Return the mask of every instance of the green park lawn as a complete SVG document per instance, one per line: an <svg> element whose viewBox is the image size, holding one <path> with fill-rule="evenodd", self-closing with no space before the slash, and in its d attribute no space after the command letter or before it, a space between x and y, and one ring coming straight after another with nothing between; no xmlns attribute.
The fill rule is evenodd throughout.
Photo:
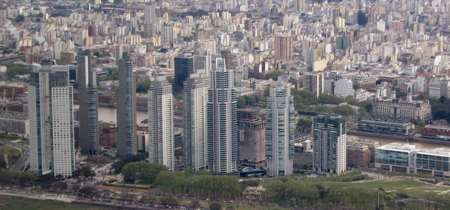
<svg viewBox="0 0 450 210"><path fill-rule="evenodd" d="M17 160L18 159L14 159L14 155L19 155L22 153L19 150L8 146L0 146L0 154L2 159L4 158L4 154L6 154L8 159L8 163L9 167L12 167L15 163Z"/></svg>

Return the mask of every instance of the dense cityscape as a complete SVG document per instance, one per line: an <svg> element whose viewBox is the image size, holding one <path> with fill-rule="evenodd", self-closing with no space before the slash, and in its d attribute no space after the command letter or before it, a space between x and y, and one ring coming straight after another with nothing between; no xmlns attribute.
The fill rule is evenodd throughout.
<svg viewBox="0 0 450 210"><path fill-rule="evenodd" d="M0 198L0 209L212 209L450 209L450 203L450 21L450 1L432 0L374 0L370 1L284 0L163 1L139 0L12 1L0 1Z"/></svg>

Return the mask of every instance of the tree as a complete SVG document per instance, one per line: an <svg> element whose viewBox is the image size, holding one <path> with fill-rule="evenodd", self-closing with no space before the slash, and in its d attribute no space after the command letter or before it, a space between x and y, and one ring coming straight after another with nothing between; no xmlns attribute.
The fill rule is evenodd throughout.
<svg viewBox="0 0 450 210"><path fill-rule="evenodd" d="M89 187L84 187L79 190L79 195L85 197L92 197L96 195L97 193L97 189L93 187L91 187L87 186Z"/></svg>
<svg viewBox="0 0 450 210"><path fill-rule="evenodd" d="M20 22L24 21L25 17L22 15L18 15L15 19L16 22Z"/></svg>
<svg viewBox="0 0 450 210"><path fill-rule="evenodd" d="M340 103L341 101L341 100L338 96L330 94L321 94L318 99L318 102L322 104L336 104L336 105Z"/></svg>
<svg viewBox="0 0 450 210"><path fill-rule="evenodd" d="M313 70L312 66L310 65L307 66L307 71L310 72L314 71Z"/></svg>
<svg viewBox="0 0 450 210"><path fill-rule="evenodd" d="M151 83L151 81L150 80L146 80L138 84L138 86L136 90L138 92L147 92L149 90Z"/></svg>
<svg viewBox="0 0 450 210"><path fill-rule="evenodd" d="M4 157L0 157L0 169L4 168L5 170L6 168L6 161L2 158Z"/></svg>
<svg viewBox="0 0 450 210"><path fill-rule="evenodd" d="M274 70L276 71L272 71L266 74L266 79L273 79L271 80L277 81L278 77L279 76L283 74L283 72L279 70Z"/></svg>
<svg viewBox="0 0 450 210"><path fill-rule="evenodd" d="M353 114L353 111L351 107L347 105L342 105L344 106L338 106L334 108L333 109L334 113L345 116L349 116L349 115Z"/></svg>
<svg viewBox="0 0 450 210"><path fill-rule="evenodd" d="M244 97L242 96L241 96L237 98L237 108L244 108L246 105L246 101Z"/></svg>
<svg viewBox="0 0 450 210"><path fill-rule="evenodd" d="M183 99L183 95L180 93L176 95L176 99L178 100L182 100Z"/></svg>
<svg viewBox="0 0 450 210"><path fill-rule="evenodd" d="M299 120L297 126L300 132L305 133L310 133L312 129L312 120L300 119Z"/></svg>
<svg viewBox="0 0 450 210"><path fill-rule="evenodd" d="M270 95L270 87L266 87L268 88L265 88L264 92L264 96L267 97Z"/></svg>
<svg viewBox="0 0 450 210"><path fill-rule="evenodd" d="M417 126L422 128L423 127L427 126L425 125L427 124L423 121L419 121L418 123L417 121Z"/></svg>
<svg viewBox="0 0 450 210"><path fill-rule="evenodd" d="M152 163L142 162L131 162L133 163L128 163L123 167L121 172L124 178L124 181L128 183L134 183L139 179L147 183L153 183L157 176L161 171L167 171L167 166Z"/></svg>
<svg viewBox="0 0 450 210"><path fill-rule="evenodd" d="M189 205L191 208L196 209L199 207L200 207L200 202L197 200L195 199L191 201Z"/></svg>
<svg viewBox="0 0 450 210"><path fill-rule="evenodd" d="M174 77L167 77L167 80L172 86L173 87L175 83L175 81Z"/></svg>
<svg viewBox="0 0 450 210"><path fill-rule="evenodd" d="M212 210L221 210L222 209L222 205L223 204L214 202L210 204L209 209Z"/></svg>
<svg viewBox="0 0 450 210"><path fill-rule="evenodd" d="M364 107L360 107L358 110L359 118L371 118L372 116L368 113Z"/></svg>

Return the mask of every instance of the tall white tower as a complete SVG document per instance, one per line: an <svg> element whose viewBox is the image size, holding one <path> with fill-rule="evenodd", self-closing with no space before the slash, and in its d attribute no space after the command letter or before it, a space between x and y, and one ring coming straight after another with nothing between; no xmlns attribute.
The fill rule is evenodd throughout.
<svg viewBox="0 0 450 210"><path fill-rule="evenodd" d="M295 129L294 114L294 102L290 92L290 88L284 86L281 77L279 77L276 88L270 88L270 95L267 100L266 121L266 150L267 170L269 175L274 176L285 176L293 174L294 144L294 133Z"/></svg>
<svg viewBox="0 0 450 210"><path fill-rule="evenodd" d="M236 171L236 162L238 158L238 147L237 112L237 106L236 95L234 85L233 71L229 71L226 69L225 60L222 58L216 58L214 55L211 60L212 61L210 79L210 88L208 92L208 154L209 170L210 170L216 173L228 173Z"/></svg>
<svg viewBox="0 0 450 210"><path fill-rule="evenodd" d="M75 169L75 160L73 112L73 90L69 83L69 71L58 68L51 70L50 61L43 61L43 68L37 72L30 72L30 84L28 90L29 113L30 129L30 165L31 171L38 175L52 174L56 177L70 177Z"/></svg>
<svg viewBox="0 0 450 210"><path fill-rule="evenodd" d="M172 85L165 80L163 81L155 81L152 83L148 92L148 104L149 138L149 162L165 165L170 170L174 171L174 149L173 116L173 106Z"/></svg>
<svg viewBox="0 0 450 210"><path fill-rule="evenodd" d="M191 74L191 78L188 78L184 83L183 99L184 101L184 153L185 167L193 168L195 171L207 169L208 151L208 146L207 137L208 139L207 114L208 93L209 85L206 74Z"/></svg>

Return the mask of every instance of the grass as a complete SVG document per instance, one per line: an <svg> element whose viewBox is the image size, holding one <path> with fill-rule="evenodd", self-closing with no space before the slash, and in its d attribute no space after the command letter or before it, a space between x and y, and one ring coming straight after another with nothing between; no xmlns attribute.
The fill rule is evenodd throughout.
<svg viewBox="0 0 450 210"><path fill-rule="evenodd" d="M432 193L432 194L436 194L440 192L445 191L450 189L450 187L442 186L437 186L430 184L417 181L407 178L389 178L389 179L377 181L361 183L353 183L331 182L326 182L316 183L329 187L333 186L342 187L353 185L362 186L375 189L381 188L387 191L393 191L405 194L411 196L416 197L420 197L424 195Z"/></svg>
<svg viewBox="0 0 450 210"><path fill-rule="evenodd" d="M29 140L22 140L18 142L20 144L29 145Z"/></svg>
<svg viewBox="0 0 450 210"><path fill-rule="evenodd" d="M113 209L110 207L92 206L81 204L68 203L64 202L49 200L38 200L19 197L4 196L0 196L0 209L5 210L46 210L50 209L55 210L77 210L81 209L86 210L102 210Z"/></svg>
<svg viewBox="0 0 450 210"><path fill-rule="evenodd" d="M8 165L10 169L15 163L18 159L18 158L15 159L14 156L17 155L16 157L21 157L20 156L21 152L17 149L7 146L0 146L0 155L2 159L4 158L4 154L6 154L8 159Z"/></svg>

